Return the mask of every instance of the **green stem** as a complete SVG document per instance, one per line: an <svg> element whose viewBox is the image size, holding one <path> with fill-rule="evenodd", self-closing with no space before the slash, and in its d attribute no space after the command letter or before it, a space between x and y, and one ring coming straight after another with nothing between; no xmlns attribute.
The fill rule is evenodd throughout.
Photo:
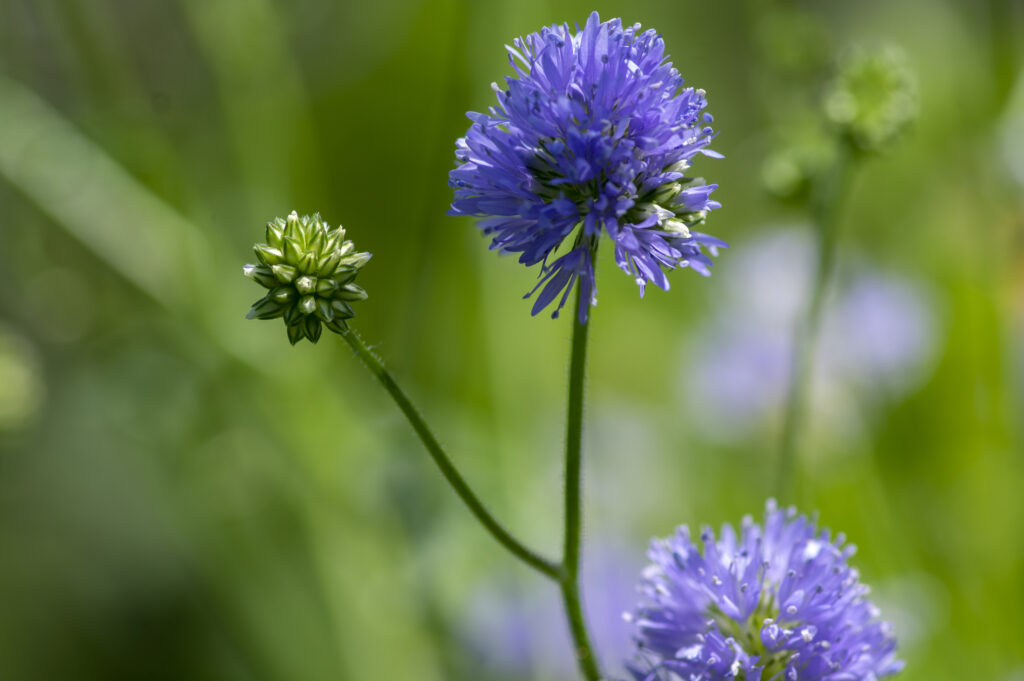
<svg viewBox="0 0 1024 681"><path fill-rule="evenodd" d="M487 510L469 487L448 457L410 400L397 384L378 357L369 349L355 331L350 329L341 335L392 397L411 425L448 482L470 510L493 537L515 556L538 571L559 583L581 673L587 681L600 681L601 673L591 643L583 615L579 584L581 521L581 465L583 409L588 323L579 323L578 312L583 290L579 286L576 296L576 307L573 312L573 329L567 422L565 478L565 520L563 561L559 564L553 563L530 550L513 537ZM596 257L596 246L591 253L592 258Z"/></svg>
<svg viewBox="0 0 1024 681"><path fill-rule="evenodd" d="M842 208L857 158L849 144L843 143L831 175L819 188L812 203L813 218L818 232L815 276L810 302L805 315L799 322L795 331L777 480L775 489L780 501L785 503L788 496L796 494L795 468L800 434L806 413L806 402L815 360L817 343L824 307L835 266Z"/></svg>
<svg viewBox="0 0 1024 681"><path fill-rule="evenodd" d="M583 613L577 579L570 583L567 579L561 583L562 596L574 644L574 649L582 676L588 681L600 681L602 675L590 641Z"/></svg>
<svg viewBox="0 0 1024 681"><path fill-rule="evenodd" d="M573 577L578 573L581 526L581 471L583 408L586 358L588 337L588 323L581 323L574 311L572 344L570 366L566 436L565 481L565 515L563 561L568 577ZM581 292L577 290L577 299L581 296Z"/></svg>
<svg viewBox="0 0 1024 681"><path fill-rule="evenodd" d="M1020 36L1020 28L1015 16L1013 0L988 0L990 58L991 62L993 114L998 115L1003 111L1012 92L1020 67L1019 52Z"/></svg>
<svg viewBox="0 0 1024 681"><path fill-rule="evenodd" d="M581 464L583 409L588 323L579 321L578 312L582 294L582 286L577 286L576 307L573 311L573 330L569 385L566 444L565 477L565 516L563 565L564 571L561 581L561 588L567 616L581 673L589 681L599 681L601 674L589 638L583 614L579 591L579 566L581 523ZM596 258L596 248L591 251L591 258Z"/></svg>
<svg viewBox="0 0 1024 681"><path fill-rule="evenodd" d="M529 566L553 579L561 581L563 574L562 567L531 551L509 533L491 514L467 484L408 397L397 384L382 362L365 344L354 330L350 329L341 334L365 365L389 393L412 427L449 484L487 531L506 549Z"/></svg>

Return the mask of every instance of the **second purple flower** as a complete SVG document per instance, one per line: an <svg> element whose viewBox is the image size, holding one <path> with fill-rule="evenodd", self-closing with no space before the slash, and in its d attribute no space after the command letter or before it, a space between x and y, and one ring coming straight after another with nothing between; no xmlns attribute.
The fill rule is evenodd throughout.
<svg viewBox="0 0 1024 681"><path fill-rule="evenodd" d="M518 254L523 265L542 264L533 315L556 301L555 317L576 285L582 288L577 318L583 323L596 294L592 259L602 232L613 242L618 266L636 280L642 295L648 281L667 291L666 270L688 266L706 275L712 262L703 249L714 255L726 243L690 229L703 222L708 211L721 206L709 196L717 186L686 174L696 153L721 157L707 147L714 135L704 91L683 87L683 78L666 58L664 42L654 30L641 31L640 25L624 28L619 18L602 23L595 11L582 29L572 33L567 25L548 27L515 41L507 50L515 75L506 78L507 90L494 85L499 104L485 113L468 113L473 123L456 148L457 167L449 174L455 197L449 214L479 217L481 230L492 239L492 249Z"/></svg>

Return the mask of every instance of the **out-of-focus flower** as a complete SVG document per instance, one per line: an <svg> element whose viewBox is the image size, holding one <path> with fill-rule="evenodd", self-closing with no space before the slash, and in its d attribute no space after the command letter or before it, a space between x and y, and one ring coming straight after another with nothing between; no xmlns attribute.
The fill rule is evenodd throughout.
<svg viewBox="0 0 1024 681"><path fill-rule="evenodd" d="M672 538L653 541L648 555L652 562L644 572L639 587L643 599L635 614L637 653L629 669L636 681L724 681L728 679L816 681L846 681L856 679L880 679L900 671L903 665L895 656L896 642L887 623L879 620L879 612L866 597L868 590L848 561L856 549L840 534L835 537L792 509L780 510L769 500L761 526L746 516L738 532L729 524L723 525L718 539L709 527L701 531L699 545L692 540L687 526L680 527Z"/></svg>
<svg viewBox="0 0 1024 681"><path fill-rule="evenodd" d="M337 334L347 330L346 320L355 315L349 303L367 298L366 292L353 282L360 269L370 258L370 254L357 252L352 242L345 240L345 229L340 226L333 229L317 215L300 217L293 211L286 220L279 218L267 224L266 243L257 243L254 249L260 264L244 265L243 273L270 291L254 304L246 317L260 319L284 318L290 342L294 345L304 337L315 343L321 335L321 322Z"/></svg>
<svg viewBox="0 0 1024 681"><path fill-rule="evenodd" d="M694 424L708 436L728 439L741 438L778 417L791 371L793 333L808 296L813 275L814 245L810 232L787 229L772 229L737 252L736 275L731 277L711 319L684 351L680 387L694 414ZM858 264L854 255L850 275L841 282L830 299L824 315L813 376L811 408L817 412L816 420L828 424L827 431L847 429L852 425L836 423L830 410L847 415L879 398L897 398L917 385L934 363L939 327L934 303L926 288L910 279L892 274L883 274Z"/></svg>
<svg viewBox="0 0 1024 681"><path fill-rule="evenodd" d="M825 324L823 339L828 348L825 358L830 375L840 375L848 383L898 390L920 363L927 360L934 343L935 323L925 295L909 281L890 275L886 276L875 273L862 273L845 288Z"/></svg>
<svg viewBox="0 0 1024 681"><path fill-rule="evenodd" d="M841 61L837 75L826 92L824 105L827 118L862 151L877 152L903 132L917 115L916 83L901 53L892 47L876 50L856 49L849 51Z"/></svg>
<svg viewBox="0 0 1024 681"><path fill-rule="evenodd" d="M482 217L479 226L499 252L519 253L519 261L528 266L542 263L533 315L557 300L555 317L577 284L581 292L578 319L585 321L589 305L597 300L592 258L602 232L614 243L616 261L623 271L635 278L642 294L648 281L667 291L669 284L664 270L688 266L706 275L711 264L702 247L714 254L725 242L690 230L721 204L709 198L716 186L686 175L695 154L721 157L706 148L713 136L704 91L683 87L683 78L666 58L664 42L655 31L623 26L619 18L602 23L595 11L582 29L572 33L567 25L552 26L514 41L508 60L517 75L506 78L507 90L494 85L499 104L487 113L468 113L473 124L456 145L457 166L449 175L454 198L449 214Z"/></svg>
<svg viewBox="0 0 1024 681"><path fill-rule="evenodd" d="M549 592L517 588L516 583L500 582L481 585L473 595L469 608L461 620L465 626L463 638L487 665L486 671L511 678L524 678L532 675L569 681L578 679L578 670L562 604L555 594L554 588ZM615 671L616 662L629 655L631 626L623 617L635 603L633 581L642 564L638 552L599 539L587 547L581 578L581 591L595 649L609 671Z"/></svg>

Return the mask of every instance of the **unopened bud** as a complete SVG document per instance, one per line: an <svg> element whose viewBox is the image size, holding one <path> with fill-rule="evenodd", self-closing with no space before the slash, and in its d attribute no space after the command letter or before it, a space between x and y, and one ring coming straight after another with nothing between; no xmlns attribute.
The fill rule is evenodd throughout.
<svg viewBox="0 0 1024 681"><path fill-rule="evenodd" d="M278 218L267 224L266 242L255 245L255 252L260 264L245 265L242 273L270 291L254 304L247 317L261 319L283 317L291 344L306 338L315 343L320 337L322 324L338 334L347 331L346 320L355 316L349 302L366 299L367 293L353 282L360 269L370 258L370 254L356 251L353 242L345 240L345 231L340 226L332 230L318 215L300 217L293 211L286 219Z"/></svg>
<svg viewBox="0 0 1024 681"><path fill-rule="evenodd" d="M869 152L881 151L904 131L917 115L917 102L915 80L901 53L893 48L851 51L841 61L838 73L825 95L824 108L827 118L862 151Z"/></svg>

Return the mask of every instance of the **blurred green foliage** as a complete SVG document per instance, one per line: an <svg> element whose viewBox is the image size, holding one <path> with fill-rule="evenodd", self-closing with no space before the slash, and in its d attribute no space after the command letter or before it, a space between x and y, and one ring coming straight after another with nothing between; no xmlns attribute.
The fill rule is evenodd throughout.
<svg viewBox="0 0 1024 681"><path fill-rule="evenodd" d="M463 112L491 105L490 83L508 73L503 44L546 23L582 21L593 6L575 1L386 0L374 3L291 0L0 0L0 495L0 679L458 679L551 678L543 663L516 673L493 663L493 650L466 644L465 617L485 585L506 581L555 601L556 590L503 554L450 495L397 412L340 342L290 348L281 330L242 318L257 291L239 272L266 220L289 211L320 212L375 256L360 278L370 295L355 321L418 401L479 493L518 534L554 555L558 542L560 451L569 324L527 314L534 273L495 255L469 221L445 217L454 141L468 126ZM1024 434L1024 263L1022 9L1015 1L672 2L596 2L601 14L656 27L688 83L707 89L725 161L701 160L699 170L720 187L708 230L732 243L709 281L678 271L671 291L636 300L635 286L602 253L599 306L593 316L586 470L587 538L623 547L637 563L647 539L683 524L719 523L761 510L777 454L777 421L743 441L717 442L692 426L680 360L730 282L730 257L756 235L805 219L799 206L778 207L761 183L766 159L806 130L840 49L853 44L895 43L919 77L919 119L912 134L861 174L844 222L843 246L927 286L943 312L936 360L914 390L859 413L859 437L827 433L803 451L800 505L860 545L857 564L904 641L905 679L1020 679L1024 671Z"/></svg>

